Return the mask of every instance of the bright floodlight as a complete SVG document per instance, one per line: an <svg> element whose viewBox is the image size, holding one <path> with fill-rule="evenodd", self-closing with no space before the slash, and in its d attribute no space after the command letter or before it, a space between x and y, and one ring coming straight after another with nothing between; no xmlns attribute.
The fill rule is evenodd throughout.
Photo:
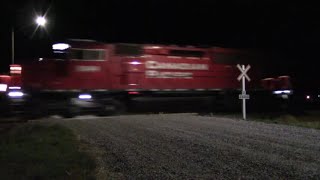
<svg viewBox="0 0 320 180"><path fill-rule="evenodd" d="M5 92L7 89L7 84L0 84L0 91L1 91Z"/></svg>
<svg viewBox="0 0 320 180"><path fill-rule="evenodd" d="M46 19L43 17L39 16L38 18L37 16L36 23L40 26L45 26L46 22Z"/></svg>
<svg viewBox="0 0 320 180"><path fill-rule="evenodd" d="M22 97L24 95L23 92L17 91L13 91L15 92L10 92L8 93L9 97L16 98Z"/></svg>
<svg viewBox="0 0 320 180"><path fill-rule="evenodd" d="M93 97L89 94L81 94L77 97L80 99L84 100L88 100L92 98Z"/></svg>
<svg viewBox="0 0 320 180"><path fill-rule="evenodd" d="M22 88L18 86L12 86L8 88L11 90L20 90Z"/></svg>
<svg viewBox="0 0 320 180"><path fill-rule="evenodd" d="M277 90L272 92L274 93L272 94L291 94L291 91L289 90Z"/></svg>
<svg viewBox="0 0 320 180"><path fill-rule="evenodd" d="M128 64L137 65L141 64L141 63L137 61L133 61Z"/></svg>
<svg viewBox="0 0 320 180"><path fill-rule="evenodd" d="M61 43L56 43L58 44L53 44L52 47L53 50L64 50L70 47L70 45L69 44Z"/></svg>

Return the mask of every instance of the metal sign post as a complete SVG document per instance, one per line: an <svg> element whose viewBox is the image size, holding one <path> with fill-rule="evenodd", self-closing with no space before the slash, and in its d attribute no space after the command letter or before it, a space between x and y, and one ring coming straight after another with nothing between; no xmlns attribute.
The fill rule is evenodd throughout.
<svg viewBox="0 0 320 180"><path fill-rule="evenodd" d="M237 80L239 81L242 80L242 92L239 96L239 99L242 99L242 107L243 119L246 120L246 99L249 99L250 97L247 93L246 95L245 80L251 81L251 80L247 74L246 74L249 70L252 67L249 65L246 67L243 65L240 66L238 63L237 67L241 72L242 73L238 76Z"/></svg>

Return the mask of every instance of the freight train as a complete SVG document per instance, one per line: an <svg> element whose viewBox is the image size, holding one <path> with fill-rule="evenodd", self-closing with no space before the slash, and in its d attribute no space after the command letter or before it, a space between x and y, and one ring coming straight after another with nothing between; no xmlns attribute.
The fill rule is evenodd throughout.
<svg viewBox="0 0 320 180"><path fill-rule="evenodd" d="M53 58L40 58L32 62L20 65L10 65L11 76L0 78L0 88L6 96L6 104L14 111L35 116L55 114L59 114L65 117L72 117L82 113L92 113L97 115L120 114L128 110L136 99L149 99L144 104L152 104L153 100L165 99L174 101L178 99L201 98L205 99L209 102L207 106L210 111L223 107L231 107L236 108L240 107L238 96L241 88L237 78L240 73L236 67L236 63L248 63L247 52L231 49L204 47L166 45L117 43L111 44L103 43L90 40L69 40L63 43L52 44ZM248 91L251 95L250 102L256 106L256 102L266 102L272 99L281 100L288 99L291 93L290 79L287 75L275 78L266 78L260 73L258 68L254 66L248 73L252 80L249 84Z"/></svg>

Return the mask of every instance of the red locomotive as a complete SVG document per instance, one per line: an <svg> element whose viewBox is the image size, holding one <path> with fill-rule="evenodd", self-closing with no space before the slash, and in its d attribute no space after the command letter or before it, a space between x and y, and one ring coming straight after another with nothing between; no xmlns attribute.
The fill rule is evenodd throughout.
<svg viewBox="0 0 320 180"><path fill-rule="evenodd" d="M40 59L34 62L13 68L20 71L13 74L16 78L15 83L18 88L11 91L16 93L14 97L23 99L23 106L33 112L48 114L54 114L58 113L66 117L71 117L85 110L93 111L100 115L104 115L113 112L123 112L131 102L138 97L147 97L151 98L160 97L180 97L184 98L193 97L211 97L210 101L221 101L225 104L237 104L240 87L237 77L240 73L236 68L235 64L240 62L235 61L229 62L230 57L235 57L244 52L235 50L219 48L201 48L189 46L183 47L173 45L131 44L107 44L89 40L71 40L66 43L57 43L52 46L54 58L50 59ZM266 92L271 95L273 89L264 87L261 83L262 76L252 70L249 74L253 80L249 86L249 92ZM282 87L282 89L289 90L290 87Z"/></svg>

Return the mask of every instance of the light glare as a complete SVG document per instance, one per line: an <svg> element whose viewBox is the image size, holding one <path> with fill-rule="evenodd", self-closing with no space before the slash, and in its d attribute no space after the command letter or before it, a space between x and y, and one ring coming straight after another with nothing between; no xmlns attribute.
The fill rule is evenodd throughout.
<svg viewBox="0 0 320 180"><path fill-rule="evenodd" d="M7 89L7 84L0 84L0 92L5 92Z"/></svg>
<svg viewBox="0 0 320 180"><path fill-rule="evenodd" d="M14 97L12 98L18 97L22 97L24 94L23 93L18 91L13 91L15 92L10 92L8 93L9 97Z"/></svg>
<svg viewBox="0 0 320 180"><path fill-rule="evenodd" d="M277 91L273 91L273 94L291 94L291 90L275 90Z"/></svg>
<svg viewBox="0 0 320 180"><path fill-rule="evenodd" d="M8 88L11 90L20 90L22 88L18 86L12 86Z"/></svg>
<svg viewBox="0 0 320 180"><path fill-rule="evenodd" d="M128 64L137 65L141 64L141 63L137 61L133 61Z"/></svg>
<svg viewBox="0 0 320 180"><path fill-rule="evenodd" d="M45 26L46 22L46 19L43 17L39 16L38 18L37 16L36 23L40 26Z"/></svg>
<svg viewBox="0 0 320 180"><path fill-rule="evenodd" d="M71 46L69 44L61 43L56 43L58 44L53 44L52 47L53 50L64 50L69 48Z"/></svg>
<svg viewBox="0 0 320 180"><path fill-rule="evenodd" d="M292 92L289 90L284 90L283 93L290 94Z"/></svg>
<svg viewBox="0 0 320 180"><path fill-rule="evenodd" d="M77 97L80 99L84 100L88 100L92 98L93 97L89 94L81 94Z"/></svg>

